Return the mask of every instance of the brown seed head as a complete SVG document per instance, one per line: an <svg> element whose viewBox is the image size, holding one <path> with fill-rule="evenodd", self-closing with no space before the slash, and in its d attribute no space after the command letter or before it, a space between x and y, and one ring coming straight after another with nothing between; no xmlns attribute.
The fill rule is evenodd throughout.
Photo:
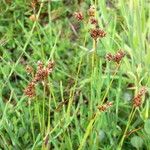
<svg viewBox="0 0 150 150"><path fill-rule="evenodd" d="M121 63L120 62L125 55L125 52L123 50L119 50L114 56L113 61L117 63Z"/></svg>
<svg viewBox="0 0 150 150"><path fill-rule="evenodd" d="M97 28L93 28L95 29L91 29L90 32L91 37L96 40L99 38L102 38L106 36L106 32L104 30Z"/></svg>
<svg viewBox="0 0 150 150"><path fill-rule="evenodd" d="M44 67L43 63L40 61L38 61L37 65L38 63L38 65L36 73L34 77L30 83L29 84L24 91L25 95L26 95L31 98L31 97L35 96L35 86L38 82L42 81L46 78L47 78L49 74L53 71L54 66L54 62L50 61L46 67Z"/></svg>
<svg viewBox="0 0 150 150"><path fill-rule="evenodd" d="M24 91L24 94L30 98L31 98L35 96L35 84L36 83L32 82L31 83L30 82Z"/></svg>
<svg viewBox="0 0 150 150"><path fill-rule="evenodd" d="M78 21L82 21L84 19L83 14L82 12L76 12L75 11L74 16Z"/></svg>
<svg viewBox="0 0 150 150"><path fill-rule="evenodd" d="M109 61L113 61L119 64L123 57L125 56L125 52L123 50L119 50L115 55L113 55L110 53L106 54L106 59Z"/></svg>
<svg viewBox="0 0 150 150"><path fill-rule="evenodd" d="M136 107L140 107L142 104L142 96L144 96L147 91L146 87L142 87L141 89L135 97L134 96L133 102L133 106Z"/></svg>
<svg viewBox="0 0 150 150"><path fill-rule="evenodd" d="M48 77L48 76L53 70L54 66L54 62L52 62L50 61L47 66L48 67L44 67L43 63L39 61L38 64L38 66L37 71L33 80L34 83L36 83L43 80Z"/></svg>
<svg viewBox="0 0 150 150"><path fill-rule="evenodd" d="M107 109L113 105L113 103L111 102L106 102L106 103L98 107L99 111L103 112L107 110Z"/></svg>

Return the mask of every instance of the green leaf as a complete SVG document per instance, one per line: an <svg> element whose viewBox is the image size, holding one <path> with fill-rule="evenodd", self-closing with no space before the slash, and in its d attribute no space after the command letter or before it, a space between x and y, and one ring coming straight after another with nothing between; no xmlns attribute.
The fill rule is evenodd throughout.
<svg viewBox="0 0 150 150"><path fill-rule="evenodd" d="M131 142L132 146L138 149L141 147L142 147L143 143L143 139L142 138L138 136L135 136L131 138Z"/></svg>
<svg viewBox="0 0 150 150"><path fill-rule="evenodd" d="M145 125L144 123L144 128L147 134L150 134L150 119L146 120Z"/></svg>

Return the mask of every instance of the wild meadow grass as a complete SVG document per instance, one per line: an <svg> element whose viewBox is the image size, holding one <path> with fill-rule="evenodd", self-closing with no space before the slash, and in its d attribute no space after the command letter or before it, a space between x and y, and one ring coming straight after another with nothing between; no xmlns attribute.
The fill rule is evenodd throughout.
<svg viewBox="0 0 150 150"><path fill-rule="evenodd" d="M1 0L0 3L0 103L0 150L101 150L150 150L150 100L149 96L150 74L150 35L149 31L150 23L150 2L146 0L84 0Z"/></svg>

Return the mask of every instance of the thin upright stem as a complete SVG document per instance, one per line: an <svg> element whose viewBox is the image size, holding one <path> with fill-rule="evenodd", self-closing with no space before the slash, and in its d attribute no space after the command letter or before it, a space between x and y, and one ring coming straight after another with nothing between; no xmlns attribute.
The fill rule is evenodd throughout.
<svg viewBox="0 0 150 150"><path fill-rule="evenodd" d="M93 47L92 60L92 69L94 70L95 65L96 63L95 64L96 60L97 55L96 57L97 53L97 40L94 39L93 42Z"/></svg>
<svg viewBox="0 0 150 150"><path fill-rule="evenodd" d="M107 88L107 89L102 100L102 105L105 100L109 91L112 84L115 76L116 76L117 73L121 63L117 64L117 67L113 75L108 87Z"/></svg>
<svg viewBox="0 0 150 150"><path fill-rule="evenodd" d="M35 142L34 129L33 119L31 109L31 101L29 99L29 108L30 118L31 124L31 128L33 139L34 143Z"/></svg>
<svg viewBox="0 0 150 150"><path fill-rule="evenodd" d="M81 140L81 144L79 146L78 150L82 150L83 147L86 141L86 140L90 133L93 127L95 121L98 115L98 111L90 121L87 128L82 141Z"/></svg>
<svg viewBox="0 0 150 150"><path fill-rule="evenodd" d="M99 110L97 110L94 116L90 121L86 129L85 133L83 137L83 139L80 144L78 150L81 150L83 147L86 141L86 140L90 133L93 127L94 123L95 121L96 123L96 120L100 113ZM102 100L102 105L108 93L113 81L115 76L117 73L120 66L120 64L117 64L117 67L114 74L113 75L113 76L108 88L107 89L104 96Z"/></svg>
<svg viewBox="0 0 150 150"><path fill-rule="evenodd" d="M129 116L127 124L122 137L121 139L118 147L117 150L121 150L123 145L124 140L126 136L129 126L130 125L135 114L136 110L133 106Z"/></svg>
<svg viewBox="0 0 150 150"><path fill-rule="evenodd" d="M43 98L43 102L42 106L43 104L42 108L43 106L42 111L42 134L44 140L45 134L45 104L46 90L46 81L48 80L44 79L44 91ZM42 144L42 148L44 145L44 141Z"/></svg>

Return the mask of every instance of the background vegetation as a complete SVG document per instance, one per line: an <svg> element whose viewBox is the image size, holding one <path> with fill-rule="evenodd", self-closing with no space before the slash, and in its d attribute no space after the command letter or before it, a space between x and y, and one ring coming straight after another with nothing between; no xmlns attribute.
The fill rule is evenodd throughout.
<svg viewBox="0 0 150 150"><path fill-rule="evenodd" d="M129 126L124 140L122 149L128 150L135 149L141 149L150 150L150 108L149 94L147 93L143 104L137 109L130 123L128 121L132 106L134 96L142 86L146 86L149 92L150 78L150 37L149 33L150 21L149 15L150 11L148 0L97 0L96 4L97 12L96 14L99 21L99 26L105 30L107 34L106 37L99 41L96 49L97 53L97 62L94 67L91 67L91 61L93 41L89 33L90 26L84 22L80 23L74 18L73 13L80 10L86 15L89 6L95 2L88 0L42 0L37 2L34 9L31 5L31 0L1 0L0 3L0 98L0 149L9 150L26 150L30 149L34 150L47 149L66 150L77 149L83 144L82 149L97 150L97 149L106 150L116 150L120 141L124 134L125 127ZM32 76L26 73L26 65L32 66L36 71L37 63L39 60L46 64L50 60L55 61L55 68L46 81L47 89L45 89L41 83L36 88L36 96L31 99L24 95L23 91L31 80ZM127 54L121 63L120 67L115 76L113 74L116 68L115 63L105 61L105 54L109 52L114 54L120 48L124 49ZM113 106L105 112L100 113L91 128L87 128L103 98L108 88L108 93L104 100L107 101L113 101ZM89 133L84 142L85 133Z"/></svg>

